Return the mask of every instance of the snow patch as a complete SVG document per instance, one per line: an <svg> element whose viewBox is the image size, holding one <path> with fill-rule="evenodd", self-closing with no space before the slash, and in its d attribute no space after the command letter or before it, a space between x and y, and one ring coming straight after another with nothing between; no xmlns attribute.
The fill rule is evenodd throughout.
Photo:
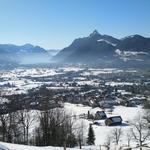
<svg viewBox="0 0 150 150"><path fill-rule="evenodd" d="M99 42L107 42L105 43L109 44L113 46L116 46L117 44L109 42L109 41L103 39L100 39L96 41Z"/></svg>

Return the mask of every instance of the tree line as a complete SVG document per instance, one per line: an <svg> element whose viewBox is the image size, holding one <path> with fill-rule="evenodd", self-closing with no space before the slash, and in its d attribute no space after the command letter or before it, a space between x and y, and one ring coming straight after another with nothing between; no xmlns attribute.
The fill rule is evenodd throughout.
<svg viewBox="0 0 150 150"><path fill-rule="evenodd" d="M33 145L40 146L57 146L64 147L65 150L67 146L68 147L74 147L79 145L80 149L82 148L83 143L85 139L84 130L85 127L83 122L80 124L75 124L76 120L77 119L73 117L68 115L62 108L57 108L53 109L49 109L51 110L46 109L42 111L36 111L24 109L25 110L20 110L6 114L0 115L0 136L1 134L0 140L4 142L14 143L19 144ZM86 143L90 145L95 143L94 142L95 138L94 131L90 128L92 128L90 124L89 132L89 136L87 139Z"/></svg>

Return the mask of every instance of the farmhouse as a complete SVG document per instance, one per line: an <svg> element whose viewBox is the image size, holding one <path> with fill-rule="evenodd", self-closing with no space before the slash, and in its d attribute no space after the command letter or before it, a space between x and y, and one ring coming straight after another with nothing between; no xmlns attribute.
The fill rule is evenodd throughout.
<svg viewBox="0 0 150 150"><path fill-rule="evenodd" d="M103 111L97 111L95 115L95 119L98 120L102 119L106 119L107 117L106 113Z"/></svg>
<svg viewBox="0 0 150 150"><path fill-rule="evenodd" d="M105 120L105 123L107 126L111 126L120 125L122 124L122 120L121 116L112 116L114 117L110 117Z"/></svg>

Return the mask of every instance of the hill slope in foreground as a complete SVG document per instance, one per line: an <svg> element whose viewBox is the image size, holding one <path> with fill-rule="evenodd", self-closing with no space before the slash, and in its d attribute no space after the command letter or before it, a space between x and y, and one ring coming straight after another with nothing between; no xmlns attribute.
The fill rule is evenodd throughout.
<svg viewBox="0 0 150 150"><path fill-rule="evenodd" d="M111 112L106 111L107 115L119 115L122 116L123 120L123 125L117 126L118 129L120 127L125 134L131 127L131 125L126 123L134 119L137 115L139 113L144 110L140 107L132 107L116 106L113 111L112 114L109 113ZM113 127L109 127L104 125L103 122L99 122L102 124L100 126L94 125L93 124L93 128L95 133L96 140L95 141L95 146L85 146L81 149L86 150L98 150L100 149L100 145L104 145L105 141L106 143L106 138L109 133L115 128L116 128L115 126ZM62 147L54 147L50 146L46 147L39 147L22 145L5 143L4 142L0 142L0 150L64 150L64 148ZM92 109L91 107L82 105L81 104L76 105L76 104L65 103L65 109L69 112L75 113L78 115L88 111L89 109L91 113L95 113L99 108L96 108ZM119 145L118 146L118 147L120 146L127 145L127 141L126 136L123 136ZM89 124L93 122L89 121L91 120L83 119L84 122L86 127L88 128ZM113 149L119 150L119 148L117 148L115 144L111 145L111 149L109 150L115 150ZM77 147L75 148L67 148L67 150L79 150L79 148ZM132 148L136 146L136 143L132 141L131 144ZM104 148L103 146L101 150L106 150L105 146ZM81 122L81 118L77 121ZM87 131L85 131L86 133L87 136ZM143 150L146 150L144 147ZM137 149L135 148L134 148L135 150Z"/></svg>

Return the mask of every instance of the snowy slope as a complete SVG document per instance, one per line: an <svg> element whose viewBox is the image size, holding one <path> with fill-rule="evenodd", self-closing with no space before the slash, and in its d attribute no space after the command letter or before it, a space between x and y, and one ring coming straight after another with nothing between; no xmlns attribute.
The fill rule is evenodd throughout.
<svg viewBox="0 0 150 150"><path fill-rule="evenodd" d="M50 147L52 146L48 147L43 147L29 146L16 144L12 144L8 143L0 142L0 150L2 149L3 150L63 150L63 148L59 147ZM79 150L76 148L67 148L67 150Z"/></svg>
<svg viewBox="0 0 150 150"><path fill-rule="evenodd" d="M107 116L118 115L119 115L122 117L123 121L123 125L116 127L119 128L121 128L124 133L124 134L121 139L120 145L127 145L127 138L126 134L132 126L128 123L132 120L141 112L143 111L141 107L132 107L116 106L114 109L114 110L111 114L110 111L106 109L105 111L106 111ZM111 127L105 126L104 121L105 120L99 120L100 124L99 126L97 125L93 125L93 127L95 134L96 137L95 146L84 146L83 149L86 150L98 150L100 149L100 145L104 145L106 143L106 139L110 134L114 128L116 128L115 126ZM64 107L67 113L71 114L69 115L74 115L87 114L87 113L89 110L91 114L95 114L96 111L101 110L100 108L93 108L79 104L75 104L65 103ZM13 144L6 143L0 142L0 148L3 150L63 150L63 148L61 147L41 147L29 146ZM93 122L92 121L82 118L78 118L75 124L77 125L81 124L81 121L84 121L84 136L86 140L89 124ZM67 148L67 150L79 150L78 147L76 148ZM137 143L133 142L130 144L134 147L137 145L135 144ZM114 150L114 147L111 147L111 150ZM103 148L102 146L102 150L105 150L104 146ZM37 121L36 123L33 125L36 125ZM35 114L37 113L32 113Z"/></svg>
<svg viewBox="0 0 150 150"><path fill-rule="evenodd" d="M130 122L139 114L143 111L141 107L132 107L116 106L113 111L112 114L107 109L105 110L108 117L110 116L119 115L122 117L123 121L123 125L119 126L117 126L117 128L119 128L121 127L123 132L127 132L131 127L130 124L127 123ZM98 145L103 145L106 141L106 139L107 137L116 126L109 127L104 125L104 120L98 122L102 123L101 124L100 126L94 125L93 126L95 132L96 138L95 145L100 146ZM81 105L77 105L68 103L65 103L65 109L71 114L75 114L79 115L80 114L87 113L89 109L90 113L94 114L97 112L95 111L100 111L101 109L97 107L97 108L92 109L91 107ZM92 122L85 119L84 122L86 128L86 135L88 130L89 124L89 123L93 123ZM126 137L123 137L122 141L125 141L122 143L127 144L126 139Z"/></svg>

